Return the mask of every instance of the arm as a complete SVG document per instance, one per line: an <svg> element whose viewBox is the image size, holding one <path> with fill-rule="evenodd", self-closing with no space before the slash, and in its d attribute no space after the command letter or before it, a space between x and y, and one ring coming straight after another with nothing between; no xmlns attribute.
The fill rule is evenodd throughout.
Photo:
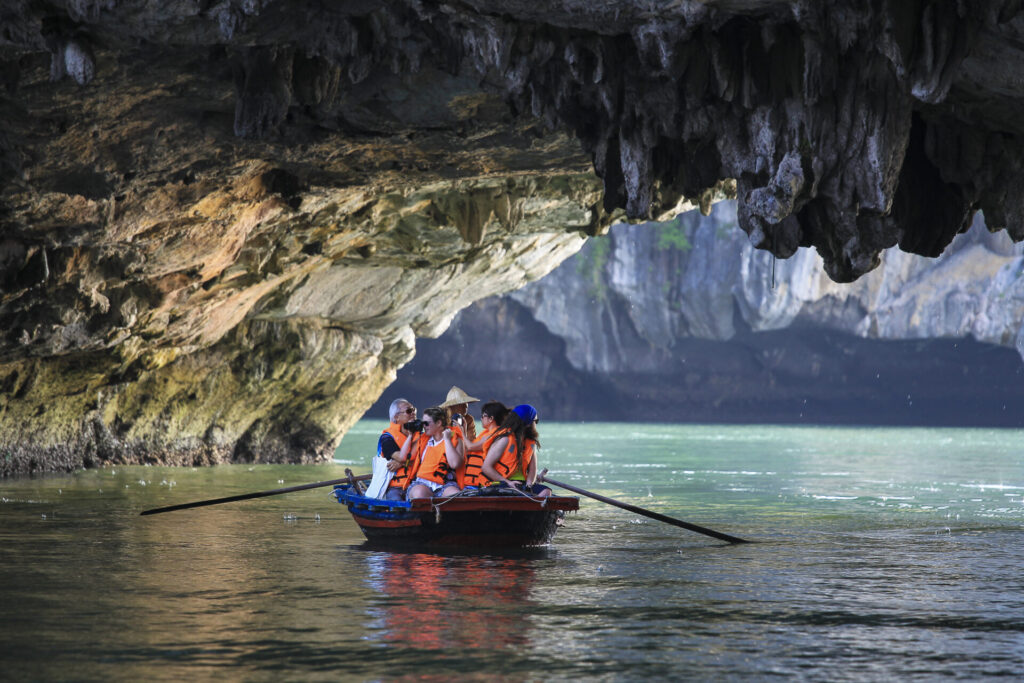
<svg viewBox="0 0 1024 683"><path fill-rule="evenodd" d="M447 429L443 433L445 448L445 455L449 465L453 469L458 468L462 462L464 452L465 444L464 440L459 439L457 443L453 443L453 434L451 430Z"/></svg>
<svg viewBox="0 0 1024 683"><path fill-rule="evenodd" d="M387 433L383 433L379 439L378 446L378 451L377 455L386 461L390 460L393 455L400 450L393 437Z"/></svg>
<svg viewBox="0 0 1024 683"><path fill-rule="evenodd" d="M510 483L498 473L494 466L500 459L502 454L507 446L509 437L505 436L498 439L492 444L487 453L481 469L482 473L491 481L502 481Z"/></svg>
<svg viewBox="0 0 1024 683"><path fill-rule="evenodd" d="M395 471L407 460L414 441L418 441L414 435L410 435L405 441L400 450L393 453L387 465L388 469L391 471Z"/></svg>
<svg viewBox="0 0 1024 683"><path fill-rule="evenodd" d="M537 463L536 450L534 449L531 453L531 457L525 473L525 482L528 487L536 483L537 469Z"/></svg>
<svg viewBox="0 0 1024 683"><path fill-rule="evenodd" d="M465 447L466 451L474 450L482 447L486 441L486 436L482 435L479 438L472 442L466 443Z"/></svg>
<svg viewBox="0 0 1024 683"><path fill-rule="evenodd" d="M380 439L377 443L377 456L382 459L388 464L388 469L391 469L391 457L398 452L398 444L394 442L394 438L386 432L381 435Z"/></svg>
<svg viewBox="0 0 1024 683"><path fill-rule="evenodd" d="M474 418L467 412L465 416L465 422L464 431L467 440L471 441L476 439L477 437L476 427Z"/></svg>

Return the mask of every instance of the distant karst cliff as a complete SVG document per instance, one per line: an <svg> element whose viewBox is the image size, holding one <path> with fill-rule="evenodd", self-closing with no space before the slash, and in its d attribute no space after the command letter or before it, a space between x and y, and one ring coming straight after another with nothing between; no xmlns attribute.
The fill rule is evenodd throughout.
<svg viewBox="0 0 1024 683"><path fill-rule="evenodd" d="M886 247L937 256L983 209L989 228L1024 239L1023 9L1017 0L856 2L852 0L683 0L662 5L624 1L219 0L136 2L125 0L0 0L0 475L119 462L311 461L326 458L339 438L414 354L415 338L439 335L457 311L483 297L512 290L545 274L620 217L661 220L735 196L739 224L753 246L785 258L813 246L831 280L849 282L874 269Z"/></svg>
<svg viewBox="0 0 1024 683"><path fill-rule="evenodd" d="M1024 426L1024 244L1013 244L1004 233L990 234L980 220L935 260L893 250L884 251L880 267L852 284L837 284L823 276L818 255L804 248L784 262L752 248L736 225L735 203L722 201L706 219L693 212L661 225L614 225L609 234L595 239L545 278L511 294L478 302L460 313L442 338L421 342L417 355L375 407L375 416L384 415L388 399L401 394L422 405L437 400L438 389L455 383L477 396L536 403L550 419Z"/></svg>

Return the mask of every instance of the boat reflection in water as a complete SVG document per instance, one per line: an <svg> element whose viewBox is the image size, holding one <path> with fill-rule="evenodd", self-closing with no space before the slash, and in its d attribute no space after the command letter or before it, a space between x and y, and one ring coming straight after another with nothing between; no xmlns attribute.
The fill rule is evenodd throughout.
<svg viewBox="0 0 1024 683"><path fill-rule="evenodd" d="M380 598L379 604L371 607L368 640L420 649L464 652L467 657L479 656L483 653L520 648L528 643L530 624L524 613L531 603L530 596L535 579L535 569L522 553L530 553L530 557L546 551L533 550L506 557L490 555L440 555L431 553L367 552L366 583Z"/></svg>

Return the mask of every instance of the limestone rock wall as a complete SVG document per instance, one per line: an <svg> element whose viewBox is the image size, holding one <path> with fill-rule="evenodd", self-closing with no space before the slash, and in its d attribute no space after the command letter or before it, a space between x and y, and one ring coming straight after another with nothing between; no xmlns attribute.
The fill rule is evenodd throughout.
<svg viewBox="0 0 1024 683"><path fill-rule="evenodd" d="M185 274L163 263L167 245L148 255L145 238L78 246L38 247L34 254L47 253L45 269L7 304L11 319L25 322L8 332L24 356L9 353L0 368L4 390L0 418L5 466L11 471L72 467L110 462L308 461L328 457L337 439L413 355L416 336L440 335L456 312L478 298L512 289L541 276L579 248L584 238L566 227L585 228L592 220L600 194L591 177L556 177L544 179L497 179L429 186L413 191L368 195L364 191L310 190L302 204L292 209L280 196L257 193L244 205L222 198L218 189L196 197L197 212L210 204L233 207L221 225L241 233L227 255L193 232L187 219L171 243ZM132 278L105 268L110 254L135 260ZM268 172L259 166L238 180L247 190Z"/></svg>
<svg viewBox="0 0 1024 683"><path fill-rule="evenodd" d="M781 261L751 247L736 223L735 205L723 201L705 218L689 213L669 224L634 226L617 224L543 279L508 295L482 301L461 312L441 339L421 342L415 359L402 370L370 415L385 415L387 401L400 394L423 405L441 401L440 388L455 383L481 398L534 403L548 420L580 420L1024 427L1024 245L1012 243L1004 233L989 233L980 220L935 260L890 249L882 254L881 267L854 283L837 284L823 275L818 255L805 249Z"/></svg>
<svg viewBox="0 0 1024 683"><path fill-rule="evenodd" d="M551 333L566 341L565 356L574 368L599 374L643 370L654 372L676 345L688 338L728 341L744 330L760 332L794 327L828 329L865 338L888 340L964 338L1017 349L1024 362L1024 245L1012 243L1005 234L990 234L980 219L941 256L931 260L892 249L884 253L880 267L853 283L838 284L824 276L818 254L805 248L783 261L751 247L737 228L735 203L723 202L705 220L691 212L673 224L657 226L615 225L601 247L589 243L581 253L542 280L509 295L532 313Z"/></svg>
<svg viewBox="0 0 1024 683"><path fill-rule="evenodd" d="M4 2L0 46L6 88L0 102L0 343L0 475L124 462L194 463L322 460L414 352L415 338L440 334L457 311L482 296L507 291L545 274L612 219L601 206L600 186L573 140L511 113L504 103L458 69L388 63L388 55L415 55L417 47L395 40L396 20L374 28L374 7L308 8L295 14L283 3L232 5L36 4ZM306 35L296 22L324 30L323 50L347 47L348 72L293 47Z"/></svg>

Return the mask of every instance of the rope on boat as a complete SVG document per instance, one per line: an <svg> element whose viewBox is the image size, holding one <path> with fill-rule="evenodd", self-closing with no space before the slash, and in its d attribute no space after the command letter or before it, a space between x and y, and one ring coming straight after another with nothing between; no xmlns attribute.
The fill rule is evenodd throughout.
<svg viewBox="0 0 1024 683"><path fill-rule="evenodd" d="M435 523L440 523L441 517L441 506L467 493L468 490L462 489L455 494L447 497L438 503L432 503L432 507L434 508L435 516Z"/></svg>
<svg viewBox="0 0 1024 683"><path fill-rule="evenodd" d="M540 502L542 508L546 508L546 504L548 500L547 497L542 498L540 497L535 497L513 486L508 489L502 489L505 490L512 490L517 494L527 498L535 502Z"/></svg>
<svg viewBox="0 0 1024 683"><path fill-rule="evenodd" d="M441 517L441 507L453 500L464 495L478 494L478 490L463 489L453 495L446 497L439 502L432 504L435 514L435 523L440 523ZM517 495L525 497L534 502L539 502L542 509L546 508L548 498L535 497L513 486L502 490L511 490Z"/></svg>

